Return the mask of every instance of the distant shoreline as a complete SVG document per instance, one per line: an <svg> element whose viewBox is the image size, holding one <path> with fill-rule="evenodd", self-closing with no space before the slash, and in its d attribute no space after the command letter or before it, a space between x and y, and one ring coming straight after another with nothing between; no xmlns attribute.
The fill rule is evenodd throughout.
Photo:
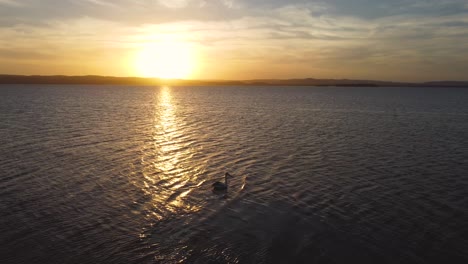
<svg viewBox="0 0 468 264"><path fill-rule="evenodd" d="M165 80L154 78L128 77L94 76L95 75L81 76L65 76L61 75L49 76L34 75L30 76L22 75L0 75L0 84L34 84L67 85L126 85L149 86L160 86L164 85L173 86L315 86L324 87L329 86L352 87L446 87L468 88L468 81L442 81L413 83L407 82L392 82L386 81L364 80L332 79L316 79L312 78L296 79L268 79L246 80Z"/></svg>

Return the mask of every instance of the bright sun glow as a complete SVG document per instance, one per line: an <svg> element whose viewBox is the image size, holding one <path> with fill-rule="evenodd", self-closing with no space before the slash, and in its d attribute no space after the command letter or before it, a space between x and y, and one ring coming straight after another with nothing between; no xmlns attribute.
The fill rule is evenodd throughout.
<svg viewBox="0 0 468 264"><path fill-rule="evenodd" d="M162 43L151 43L144 46L136 56L135 65L135 69L140 76L147 77L155 77L167 79L182 79L190 77L192 75L196 65L196 61L194 51L192 46L186 43L168 42Z"/></svg>

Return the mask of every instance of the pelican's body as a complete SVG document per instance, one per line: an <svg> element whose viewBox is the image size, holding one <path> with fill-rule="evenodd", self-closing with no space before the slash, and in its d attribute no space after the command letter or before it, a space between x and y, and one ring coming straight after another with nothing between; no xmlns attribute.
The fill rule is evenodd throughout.
<svg viewBox="0 0 468 264"><path fill-rule="evenodd" d="M225 173L225 179L224 183L218 181L212 184L213 188L213 191L226 191L228 188L228 176L230 177L232 176L228 173Z"/></svg>

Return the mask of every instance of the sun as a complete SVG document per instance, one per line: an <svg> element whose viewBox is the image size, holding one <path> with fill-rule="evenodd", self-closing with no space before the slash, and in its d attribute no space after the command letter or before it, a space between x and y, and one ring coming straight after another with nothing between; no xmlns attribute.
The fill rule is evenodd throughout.
<svg viewBox="0 0 468 264"><path fill-rule="evenodd" d="M169 42L164 42L160 43L152 43L144 45L137 54L135 60L135 69L138 75L145 77L154 77L166 79L182 79L189 78L192 74L195 68L196 61L193 47L187 43Z"/></svg>

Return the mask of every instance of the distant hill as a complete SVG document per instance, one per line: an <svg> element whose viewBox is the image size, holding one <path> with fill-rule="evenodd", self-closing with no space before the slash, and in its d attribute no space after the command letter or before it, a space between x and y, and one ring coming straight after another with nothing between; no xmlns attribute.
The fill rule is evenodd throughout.
<svg viewBox="0 0 468 264"><path fill-rule="evenodd" d="M51 76L43 76L35 75L31 76L17 75L0 75L0 84L61 84L84 85L134 85L139 86L143 85L148 86L162 85L183 86L320 86L381 87L399 87L403 86L410 87L453 87L468 88L468 81L443 81L416 83L367 80L329 79L316 79L312 78L298 79L268 79L246 80L165 80L154 78L124 77L96 76L92 75L84 76L65 76L61 75Z"/></svg>
<svg viewBox="0 0 468 264"><path fill-rule="evenodd" d="M422 85L427 86L433 86L438 87L442 86L447 87L468 87L468 81L437 81L435 82L428 82L422 83Z"/></svg>

